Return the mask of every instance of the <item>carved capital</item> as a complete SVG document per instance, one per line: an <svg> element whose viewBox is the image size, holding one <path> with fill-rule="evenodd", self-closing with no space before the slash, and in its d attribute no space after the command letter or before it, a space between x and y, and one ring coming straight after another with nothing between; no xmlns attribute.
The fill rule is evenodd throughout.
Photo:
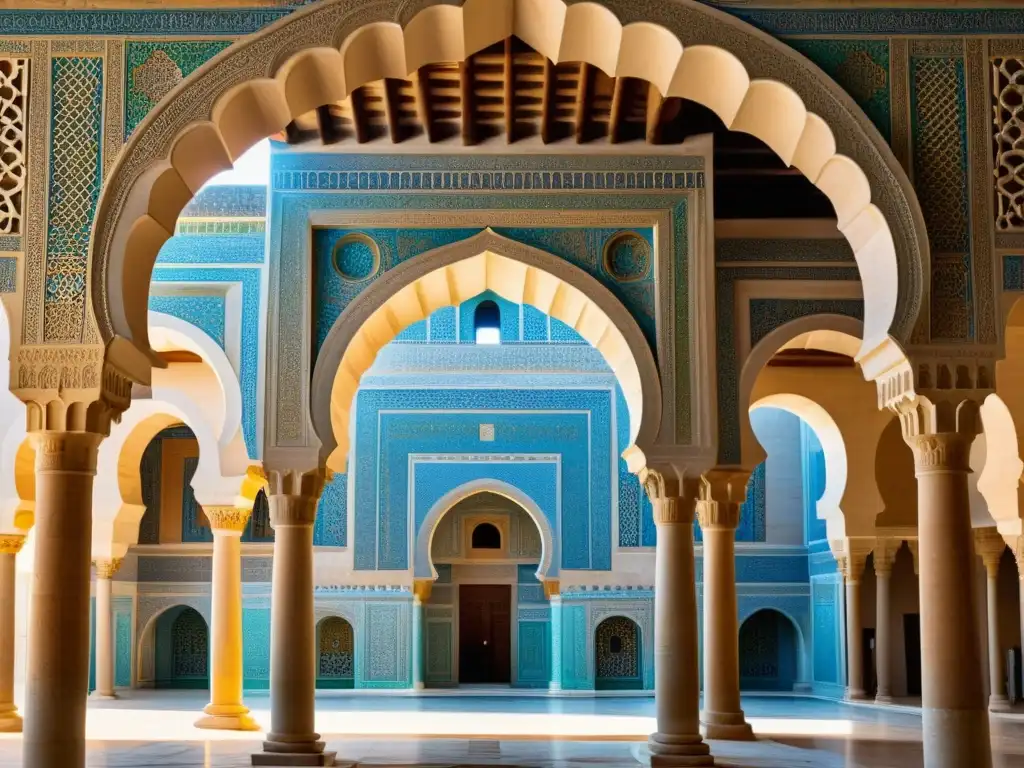
<svg viewBox="0 0 1024 768"><path fill-rule="evenodd" d="M93 560L97 579L104 579L111 580L120 568L123 562L122 558L102 558Z"/></svg>
<svg viewBox="0 0 1024 768"><path fill-rule="evenodd" d="M694 519L696 498L698 498L701 479L695 476L687 476L681 468L668 464L655 467L649 466L640 471L640 481L652 504L655 523L659 525L665 525L682 523L692 525Z"/></svg>
<svg viewBox="0 0 1024 768"><path fill-rule="evenodd" d="M836 558L839 570L843 577L844 583L855 584L859 583L865 567L867 558L875 544L875 539L846 538L848 539L831 541L830 546Z"/></svg>
<svg viewBox="0 0 1024 768"><path fill-rule="evenodd" d="M328 478L328 470L320 467L306 470L288 469L265 469L268 485L267 494L269 503L271 524L274 529L284 526L312 526L315 521L318 501Z"/></svg>
<svg viewBox="0 0 1024 768"><path fill-rule="evenodd" d="M909 539L905 541L912 556L913 566L915 575L919 575L919 545L917 539Z"/></svg>
<svg viewBox="0 0 1024 768"><path fill-rule="evenodd" d="M91 432L65 432L41 431L29 433L29 438L36 452L35 466L37 473L68 472L95 474L97 462L99 445L103 438L102 434Z"/></svg>
<svg viewBox="0 0 1024 768"><path fill-rule="evenodd" d="M705 531L719 529L735 530L739 525L741 504L733 502L723 502L702 500L696 501L696 513L701 529Z"/></svg>
<svg viewBox="0 0 1024 768"><path fill-rule="evenodd" d="M1006 539L1006 541L1011 550L1016 562L1018 570L1018 575L1021 582L1024 582L1024 536L1017 535Z"/></svg>
<svg viewBox="0 0 1024 768"><path fill-rule="evenodd" d="M16 555L23 548L26 536L19 534L0 534L0 554L5 554Z"/></svg>
<svg viewBox="0 0 1024 768"><path fill-rule="evenodd" d="M969 457L971 445L981 429L978 403L973 400L955 396L951 393L941 398L917 397L912 400L901 402L893 408L899 416L904 439L914 453L916 472L918 477L933 472L970 472Z"/></svg>
<svg viewBox="0 0 1024 768"><path fill-rule="evenodd" d="M233 506L222 506L204 505L203 510L209 522L211 530L215 532L241 534L245 529L251 514L251 509Z"/></svg>
<svg viewBox="0 0 1024 768"><path fill-rule="evenodd" d="M884 538L878 538L873 551L873 563L874 571L877 577L887 578L891 576L896 554L902 542Z"/></svg>
<svg viewBox="0 0 1024 768"><path fill-rule="evenodd" d="M989 578L997 577L1001 557L1008 546L995 527L986 527L984 528L977 528L973 531L976 554L981 558Z"/></svg>

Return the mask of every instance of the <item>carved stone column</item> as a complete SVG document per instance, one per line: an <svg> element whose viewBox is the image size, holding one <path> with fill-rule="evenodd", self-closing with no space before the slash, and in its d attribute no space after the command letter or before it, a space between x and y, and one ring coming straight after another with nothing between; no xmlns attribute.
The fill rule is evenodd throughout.
<svg viewBox="0 0 1024 768"><path fill-rule="evenodd" d="M751 740L755 737L741 709L739 671L738 620L735 568L735 537L749 474L715 470L704 475L696 512L703 532L704 706L700 716L706 739Z"/></svg>
<svg viewBox="0 0 1024 768"><path fill-rule="evenodd" d="M412 682L414 690L424 690L424 650L425 604L429 599L432 589L433 581L429 579L419 579L414 581L413 616L413 649Z"/></svg>
<svg viewBox="0 0 1024 768"><path fill-rule="evenodd" d="M855 700L864 699L863 640L862 618L860 602L860 581L866 562L867 553L849 551L849 540L847 540L847 551L837 560L845 583L845 602L847 661L847 682L846 699Z"/></svg>
<svg viewBox="0 0 1024 768"><path fill-rule="evenodd" d="M657 532L655 591L655 688L657 731L648 738L653 766L714 766L709 747L700 736L698 645L693 523L699 480L692 478L683 478L681 473L667 467L659 470L646 469L641 474L641 481L652 503Z"/></svg>
<svg viewBox="0 0 1024 768"><path fill-rule="evenodd" d="M994 528L974 529L976 553L981 557L986 571L987 591L987 629L989 680L989 709L993 711L1002 711L1010 708L1005 689L1005 661L1002 651L999 629L998 575L1001 558L1006 548L1006 543Z"/></svg>
<svg viewBox="0 0 1024 768"><path fill-rule="evenodd" d="M877 688L875 702L881 704L892 703L892 665L891 596L891 578L896 552L900 542L893 542L883 539L878 539L874 551L873 564L876 577L876 626L875 649Z"/></svg>
<svg viewBox="0 0 1024 768"><path fill-rule="evenodd" d="M333 765L335 754L324 752L324 745L315 729L316 642L313 585L313 528L319 499L325 483L325 470L316 469L308 471L288 470L268 471L268 495L271 523L275 531L272 588L270 688L271 710L271 727L261 752L252 756L253 765L291 765L318 766Z"/></svg>
<svg viewBox="0 0 1024 768"><path fill-rule="evenodd" d="M211 609L211 672L210 677L211 701L204 709L204 716L194 723L198 728L232 730L260 730L243 703L244 672L243 667L241 545L241 537L251 514L251 509L228 506L203 506L213 534Z"/></svg>
<svg viewBox="0 0 1024 768"><path fill-rule="evenodd" d="M89 431L73 432L42 431L29 433L36 455L35 557L28 630L29 645L24 716L23 764L37 768L53 768L85 765L85 721L89 665L90 580L92 521L92 489L99 445L104 435Z"/></svg>
<svg viewBox="0 0 1024 768"><path fill-rule="evenodd" d="M992 763L987 710L980 670L980 648L972 583L973 553L968 480L970 448L980 428L977 404L971 401L945 400L934 402L923 395L898 405L904 438L914 452L919 498L918 529L922 666L922 711L924 762L929 768L988 768Z"/></svg>
<svg viewBox="0 0 1024 768"><path fill-rule="evenodd" d="M114 635L112 629L113 616L112 603L112 580L121 564L121 558L103 558L94 561L96 575L95 590L95 675L96 687L90 698L108 700L116 698L114 674Z"/></svg>
<svg viewBox="0 0 1024 768"><path fill-rule="evenodd" d="M24 543L25 537L19 534L0 534L0 732L21 732L23 723L14 701L15 625L16 577L15 560Z"/></svg>

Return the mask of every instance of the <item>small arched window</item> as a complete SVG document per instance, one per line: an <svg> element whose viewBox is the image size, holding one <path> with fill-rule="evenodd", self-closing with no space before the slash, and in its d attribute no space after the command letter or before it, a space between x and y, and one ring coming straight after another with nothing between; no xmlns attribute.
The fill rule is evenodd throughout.
<svg viewBox="0 0 1024 768"><path fill-rule="evenodd" d="M501 536L497 527L490 523L481 523L476 526L472 532L471 545L473 549L501 549Z"/></svg>
<svg viewBox="0 0 1024 768"><path fill-rule="evenodd" d="M500 344L501 338L501 325L500 310L497 304L491 300L485 300L478 304L474 313L474 320L475 340L477 344Z"/></svg>

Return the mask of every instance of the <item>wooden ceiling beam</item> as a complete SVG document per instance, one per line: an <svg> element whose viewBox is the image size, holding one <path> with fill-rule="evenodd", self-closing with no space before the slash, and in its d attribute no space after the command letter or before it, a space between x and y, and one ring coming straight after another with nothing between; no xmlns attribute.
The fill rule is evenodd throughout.
<svg viewBox="0 0 1024 768"><path fill-rule="evenodd" d="M646 112L646 139L648 143L655 144L660 143L662 134L661 116L665 100L653 83L649 83Z"/></svg>
<svg viewBox="0 0 1024 768"><path fill-rule="evenodd" d="M400 124L399 111L399 94L400 82L386 77L383 82L383 96L385 113L390 136L393 143L400 143L404 138L404 134Z"/></svg>
<svg viewBox="0 0 1024 768"><path fill-rule="evenodd" d="M505 127L506 143L511 143L515 141L515 116L514 112L515 94L515 79L513 63L512 37L507 37L504 42L504 99Z"/></svg>
<svg viewBox="0 0 1024 768"><path fill-rule="evenodd" d="M427 78L424 72L423 67L416 72L414 86L416 114L423 128L424 135L427 137L428 142L433 143L435 140L435 133L433 127L430 105Z"/></svg>
<svg viewBox="0 0 1024 768"><path fill-rule="evenodd" d="M621 137L620 132L620 126L625 98L624 92L626 83L626 77L616 77L613 89L613 94L610 107L608 139L610 143L618 143Z"/></svg>
<svg viewBox="0 0 1024 768"><path fill-rule="evenodd" d="M545 55L544 59L540 131L542 143L547 144L551 142L551 129L555 84L554 64Z"/></svg>
<svg viewBox="0 0 1024 768"><path fill-rule="evenodd" d="M583 143L587 122L590 85L592 78L592 68L590 64L582 62L580 67L575 109L574 132L576 143Z"/></svg>
<svg viewBox="0 0 1024 768"><path fill-rule="evenodd" d="M472 57L459 64L460 99L461 117L461 137L464 145L474 145L476 141L476 134L474 121L473 96L473 78Z"/></svg>

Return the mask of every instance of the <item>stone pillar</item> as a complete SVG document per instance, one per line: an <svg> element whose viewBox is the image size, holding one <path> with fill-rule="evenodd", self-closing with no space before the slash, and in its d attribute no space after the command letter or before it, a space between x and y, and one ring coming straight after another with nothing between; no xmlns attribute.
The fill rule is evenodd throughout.
<svg viewBox="0 0 1024 768"><path fill-rule="evenodd" d="M1001 558L1006 546L1004 541L995 528L974 529L976 552L982 559L986 571L987 581L987 629L989 685L989 709L993 711L1006 711L1009 707L1009 701L1006 695L1005 659L1002 652L999 632L998 599L998 575Z"/></svg>
<svg viewBox="0 0 1024 768"><path fill-rule="evenodd" d="M412 681L414 690L424 690L424 650L425 604L429 599L433 583L431 579L417 579L414 583L413 612L413 650Z"/></svg>
<svg viewBox="0 0 1024 768"><path fill-rule="evenodd" d="M268 498L272 525L275 531L272 588L270 688L271 727L263 744L263 751L252 756L253 765L291 765L318 766L333 765L335 754L324 750L324 745L315 729L316 641L313 584L313 529L318 501L325 482L324 470L282 470L268 472Z"/></svg>
<svg viewBox="0 0 1024 768"><path fill-rule="evenodd" d="M740 697L738 632L738 613L735 570L735 537L749 473L735 473L715 470L704 475L700 499L696 504L696 512L703 532L704 704L700 717L706 739L752 740L755 736L742 711Z"/></svg>
<svg viewBox="0 0 1024 768"><path fill-rule="evenodd" d="M90 432L67 432L46 431L29 433L36 452L35 558L28 627L29 644L24 715L23 764L35 768L79 767L85 765L85 722L89 667L90 579L92 523L92 489L101 434Z"/></svg>
<svg viewBox="0 0 1024 768"><path fill-rule="evenodd" d="M891 602L891 578L896 552L900 543L879 539L875 545L873 561L876 578L876 626L875 649L877 688L875 702L881 704L892 703L892 659Z"/></svg>
<svg viewBox="0 0 1024 768"><path fill-rule="evenodd" d="M103 558L94 561L96 575L95 588L95 677L96 687L90 698L102 700L116 699L114 673L114 635L112 629L113 616L112 603L112 580L121 564L121 558Z"/></svg>
<svg viewBox="0 0 1024 768"><path fill-rule="evenodd" d="M698 640L693 527L698 481L688 478L684 480L673 467L658 470L646 469L641 474L642 483L652 502L657 535L655 590L655 688L657 731L649 737L652 766L713 766L715 761L700 734Z"/></svg>
<svg viewBox="0 0 1024 768"><path fill-rule="evenodd" d="M244 672L243 667L241 546L241 537L251 514L251 509L232 506L218 506L204 505L203 509L209 521L213 536L211 607L211 662L210 679L211 701L204 709L204 716L194 723L197 728L247 731L260 729L243 703Z"/></svg>
<svg viewBox="0 0 1024 768"><path fill-rule="evenodd" d="M919 504L918 528L922 669L922 713L924 764L930 768L988 768L992 765L988 716L980 667L980 639L977 631L972 574L973 553L968 482L970 448L980 428L977 403L961 400L932 402L927 396L921 396L897 406L905 440L914 452Z"/></svg>
<svg viewBox="0 0 1024 768"><path fill-rule="evenodd" d="M846 699L856 700L865 698L863 667L863 634L860 601L860 581L866 561L866 554L848 551L839 558L839 565L845 584L846 645L847 653L847 682ZM850 543L848 539L845 546L850 550Z"/></svg>
<svg viewBox="0 0 1024 768"><path fill-rule="evenodd" d="M549 686L549 692L562 692L562 655L561 651L562 633L562 600L560 594L554 594L550 599L551 625L551 678Z"/></svg>
<svg viewBox="0 0 1024 768"><path fill-rule="evenodd" d="M0 534L0 733L22 732L22 719L14 702L15 626L15 591L16 577L15 560L24 543L25 537L19 534Z"/></svg>

